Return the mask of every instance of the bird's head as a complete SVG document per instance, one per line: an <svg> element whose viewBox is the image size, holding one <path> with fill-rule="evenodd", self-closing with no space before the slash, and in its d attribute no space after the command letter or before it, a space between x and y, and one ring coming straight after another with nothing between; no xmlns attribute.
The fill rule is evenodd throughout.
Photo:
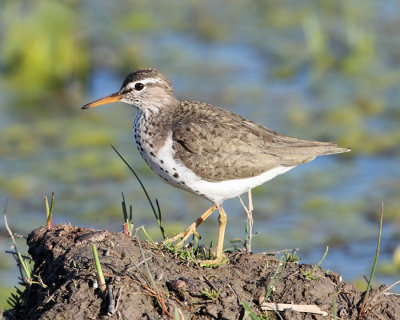
<svg viewBox="0 0 400 320"><path fill-rule="evenodd" d="M94 101L83 106L82 109L86 109L115 102L123 102L136 107L144 111L152 111L157 112L162 108L166 108L174 106L177 102L176 98L174 97L173 88L172 86L164 74L154 69L142 69L130 73L125 79L119 91L110 95Z"/></svg>

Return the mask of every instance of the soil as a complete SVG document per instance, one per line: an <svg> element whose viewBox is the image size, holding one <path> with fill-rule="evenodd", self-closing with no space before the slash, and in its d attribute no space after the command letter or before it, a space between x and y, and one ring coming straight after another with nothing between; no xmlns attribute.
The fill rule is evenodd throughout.
<svg viewBox="0 0 400 320"><path fill-rule="evenodd" d="M400 319L400 296L384 292L385 286L371 291L368 299L369 303L361 312L364 293L355 289L353 285L342 281L341 276L315 266L280 260L273 256L236 252L226 253L229 262L216 268L202 268L196 262L184 261L168 251L160 244L151 243L119 233L115 234L102 230L92 230L64 224L55 226L50 230L44 227L32 231L28 237L29 252L35 263L35 284L26 285L16 306L3 314L8 319L251 319L280 319ZM93 242L97 247L101 265L106 279L107 289L104 294L95 284L96 280L92 249ZM260 310L263 300L276 308L281 308L288 303L290 308L282 311L270 311ZM246 313L244 303L252 311ZM308 305L312 307L311 312L305 312ZM295 310L297 305L302 312Z"/></svg>

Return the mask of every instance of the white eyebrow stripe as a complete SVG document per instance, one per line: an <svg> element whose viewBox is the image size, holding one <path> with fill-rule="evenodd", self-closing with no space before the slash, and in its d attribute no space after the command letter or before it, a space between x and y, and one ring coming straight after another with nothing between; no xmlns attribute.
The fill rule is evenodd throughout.
<svg viewBox="0 0 400 320"><path fill-rule="evenodd" d="M150 83L161 83L163 82L160 78L156 77L158 78L149 78L142 80L138 80L134 82L129 83L127 87L129 89L134 89L136 83L141 83L145 85L149 84Z"/></svg>

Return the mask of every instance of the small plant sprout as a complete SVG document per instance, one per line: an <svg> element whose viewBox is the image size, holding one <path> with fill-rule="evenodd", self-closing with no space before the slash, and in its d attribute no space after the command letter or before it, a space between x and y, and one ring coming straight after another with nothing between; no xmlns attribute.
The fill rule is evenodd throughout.
<svg viewBox="0 0 400 320"><path fill-rule="evenodd" d="M241 248L246 246L246 240L242 240L244 239L240 237L236 238L233 238L229 241L233 246L232 250L236 251L240 250L239 247Z"/></svg>
<svg viewBox="0 0 400 320"><path fill-rule="evenodd" d="M138 181L141 187L144 192L149 203L151 207L160 229L162 236L164 240L167 239L164 228L162 225L162 219L160 207L157 199L155 200L156 202L157 211L144 185L137 174L115 147L111 145L113 149L117 154L130 170Z"/></svg>
<svg viewBox="0 0 400 320"><path fill-rule="evenodd" d="M273 276L271 278L268 284L266 293L265 293L264 297L260 297L260 301L259 302L261 306L267 301L274 290L277 284L280 280L286 267L287 263L282 255L279 260ZM256 286L256 282L255 281L252 297L248 303L242 301L242 305L245 310L245 317L242 319L260 320L269 319L268 313L266 312L264 317L262 316L259 318L251 308ZM282 319L278 312L276 313L279 318ZM264 272L267 267L268 267L268 263L264 268Z"/></svg>
<svg viewBox="0 0 400 320"><path fill-rule="evenodd" d="M148 286L147 286L143 284L143 287L148 290L155 299L162 310L162 314L166 313L169 318L174 319L174 316L169 312L162 294L158 288L155 282L143 250L139 236L137 236L137 237L139 248L143 261L145 267L147 272L147 280L145 276L146 283L147 281ZM141 274L141 272L137 264L136 264L132 261L136 268L139 273Z"/></svg>
<svg viewBox="0 0 400 320"><path fill-rule="evenodd" d="M102 292L105 292L106 288L105 278L104 277L98 256L97 249L95 244L92 244L92 250L95 263L96 272L96 276Z"/></svg>
<svg viewBox="0 0 400 320"><path fill-rule="evenodd" d="M52 227L52 217L53 211L54 197L55 193L53 192L52 191L52 195L50 207L49 208L48 199L46 195L44 198L46 213L46 227L49 229L53 228Z"/></svg>
<svg viewBox="0 0 400 320"><path fill-rule="evenodd" d="M168 240L164 242L164 247L167 251L171 253L183 261L189 261L195 264L197 263L196 257L197 245L197 239L194 246L190 248L186 247L178 247L173 243L172 243Z"/></svg>
<svg viewBox="0 0 400 320"><path fill-rule="evenodd" d="M316 266L316 268L319 268L324 260L325 260L326 257L329 249L329 246L327 246L323 256Z"/></svg>
<svg viewBox="0 0 400 320"><path fill-rule="evenodd" d="M122 208L124 219L123 229L123 233L128 236L132 236L133 232L133 228L134 226L132 216L132 205L129 206L129 215L128 213L125 198L123 192L122 195Z"/></svg>
<svg viewBox="0 0 400 320"><path fill-rule="evenodd" d="M266 311L265 316L262 316L258 317L257 315L246 302L242 301L242 305L245 311L245 313L242 319L259 320L268 320L270 319L267 312Z"/></svg>
<svg viewBox="0 0 400 320"><path fill-rule="evenodd" d="M284 253L285 261L288 263L295 263L299 261L300 261L300 257L299 257L296 255L297 251L298 250L294 249L290 251L285 251Z"/></svg>
<svg viewBox="0 0 400 320"><path fill-rule="evenodd" d="M322 263L325 259L327 255L329 248L329 246L327 246L323 256L321 259L315 266L312 270L313 271L307 271L303 272L303 274L306 278L306 279L310 281L313 280L319 280L320 278L316 276L315 277L315 273L319 267L320 269Z"/></svg>
<svg viewBox="0 0 400 320"><path fill-rule="evenodd" d="M211 289L211 291L210 291L206 288L207 289L203 289L202 293L206 298L210 300L215 301L218 299L221 292L221 288L216 291L215 289Z"/></svg>
<svg viewBox="0 0 400 320"><path fill-rule="evenodd" d="M382 228L383 224L383 210L384 208L383 203L383 201L381 205L380 220L378 232L377 247L375 252L374 259L372 267L370 276L364 296L362 304L360 311L360 317L363 317L362 318L366 317L368 313L370 310L370 306L374 298L374 297L370 300L368 300L372 282L374 276L377 263L379 255L381 239Z"/></svg>
<svg viewBox="0 0 400 320"><path fill-rule="evenodd" d="M174 310L174 320L180 320L179 311L178 307L177 309L176 307Z"/></svg>
<svg viewBox="0 0 400 320"><path fill-rule="evenodd" d="M23 258L19 250L18 249L14 236L8 224L6 214L5 215L6 210L5 208L4 212L4 216L5 226L12 240L14 249L13 255L17 262L17 265L19 269L21 277L21 281L22 280L29 285L30 285L34 283L33 278L33 274L32 269L30 263ZM24 276L25 273L25 278Z"/></svg>
<svg viewBox="0 0 400 320"><path fill-rule="evenodd" d="M270 281L267 288L268 288L266 293L264 297L262 302L268 301L267 300L273 291L274 291L277 284L283 275L283 273L286 267L286 262L285 262L283 257L281 257L275 270L275 272Z"/></svg>

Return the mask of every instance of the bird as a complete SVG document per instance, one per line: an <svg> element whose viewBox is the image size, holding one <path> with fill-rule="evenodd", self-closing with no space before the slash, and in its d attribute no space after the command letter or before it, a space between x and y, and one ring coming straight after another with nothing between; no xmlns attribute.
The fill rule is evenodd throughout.
<svg viewBox="0 0 400 320"><path fill-rule="evenodd" d="M133 129L133 133L137 148L142 157L153 171L169 184L197 195L208 200L212 203L211 207L181 233L169 239L180 247L192 235L200 236L195 229L217 209L219 215L218 220L219 226L216 252L213 258L200 263L204 266L217 266L227 261L223 251L223 246L227 217L222 205L225 200L236 197L300 165L308 162L319 156L349 152L349 148L338 147L336 143L296 139L276 132L230 111L207 103L194 101L181 101L176 98L171 83L163 73L152 67L131 72L125 79L119 91L84 105L81 109L87 109L106 104L122 102L137 108Z"/></svg>

